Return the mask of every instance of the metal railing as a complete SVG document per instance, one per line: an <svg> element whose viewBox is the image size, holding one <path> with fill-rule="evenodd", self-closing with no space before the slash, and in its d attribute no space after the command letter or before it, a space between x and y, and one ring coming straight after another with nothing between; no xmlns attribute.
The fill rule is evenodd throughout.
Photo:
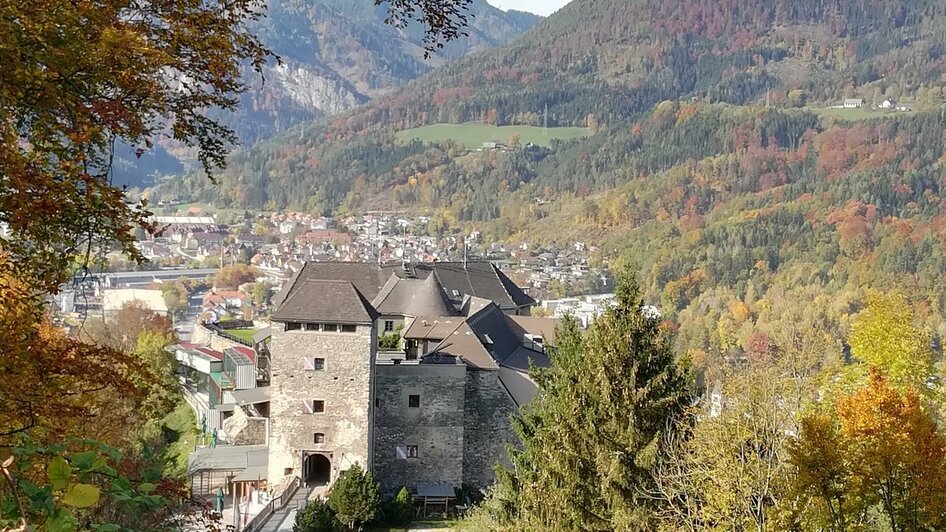
<svg viewBox="0 0 946 532"><path fill-rule="evenodd" d="M231 320L233 321L219 323L203 322L200 324L213 333L236 343L253 348L254 346L253 342L244 339L236 336L227 331L233 329L253 328L253 322L244 320Z"/></svg>
<svg viewBox="0 0 946 532"><path fill-rule="evenodd" d="M280 496L273 499L252 519L243 528L243 532L256 532L262 528L273 514L285 507L292 499L301 487L302 482L300 477L295 476Z"/></svg>

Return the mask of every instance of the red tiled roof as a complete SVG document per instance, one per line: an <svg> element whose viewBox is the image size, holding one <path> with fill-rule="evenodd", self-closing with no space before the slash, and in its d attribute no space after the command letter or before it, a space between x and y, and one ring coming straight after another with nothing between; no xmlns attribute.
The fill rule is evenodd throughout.
<svg viewBox="0 0 946 532"><path fill-rule="evenodd" d="M199 346L194 348L195 350L200 352L217 360L223 360L223 353L209 348Z"/></svg>
<svg viewBox="0 0 946 532"><path fill-rule="evenodd" d="M256 355L255 350L248 347L243 346L239 346L230 348L228 348L233 350L244 355L248 358L255 363Z"/></svg>

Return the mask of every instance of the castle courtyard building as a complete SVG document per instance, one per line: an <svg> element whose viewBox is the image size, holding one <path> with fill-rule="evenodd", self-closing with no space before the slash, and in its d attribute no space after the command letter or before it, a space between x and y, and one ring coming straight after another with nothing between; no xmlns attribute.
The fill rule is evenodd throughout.
<svg viewBox="0 0 946 532"><path fill-rule="evenodd" d="M307 486L331 484L340 472L357 463L370 470L388 494L403 485L415 491L437 487L483 489L493 482L493 465L506 459L505 448L515 440L510 418L536 395L536 387L529 375L530 367L548 367L548 348L554 344L555 320L528 316L534 302L491 262L384 266L356 263L310 263L299 271L276 298L271 345L271 403L268 478L271 486L284 485L297 476ZM400 349L378 353L378 337L396 331L401 337Z"/></svg>

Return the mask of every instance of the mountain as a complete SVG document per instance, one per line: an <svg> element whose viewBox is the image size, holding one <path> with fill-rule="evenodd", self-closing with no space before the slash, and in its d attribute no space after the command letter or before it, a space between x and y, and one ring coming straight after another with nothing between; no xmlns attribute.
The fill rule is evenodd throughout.
<svg viewBox="0 0 946 532"><path fill-rule="evenodd" d="M475 121L499 125L593 126L604 135L627 127L665 101L766 105L778 108L825 106L855 95L875 104L889 97L929 107L942 101L946 63L946 16L936 0L781 0L762 3L752 0L575 0L506 46L481 52L451 63L330 122L313 123L235 154L229 176L239 176L239 182L210 191L170 185L176 192L248 207L305 207L331 211L344 203L348 208L370 208L375 198L390 204L390 189L403 183L402 175L391 175L390 169L413 165L396 157L417 157L426 148L395 143L394 131L427 124ZM371 84L351 74L339 82L351 87ZM286 19L278 3L270 20L275 26ZM366 70L383 77L384 68L373 63ZM280 25L280 34L291 37L292 32ZM323 49L320 57L335 57ZM333 72L344 70L336 63Z"/></svg>
<svg viewBox="0 0 946 532"><path fill-rule="evenodd" d="M913 96L929 86L941 87L946 35L943 10L936 0L905 1L901 0L781 0L770 2L751 0L576 0L506 47L460 60L410 85L396 97L375 104L354 125L469 121L486 119L500 124L531 122L548 107L552 125L584 125L590 112L607 121L626 119L664 100L688 99L732 103L784 103L791 94L795 102L833 103L843 96L862 96L879 103L883 96Z"/></svg>
<svg viewBox="0 0 946 532"><path fill-rule="evenodd" d="M280 61L271 61L264 70L263 80L248 68L244 76L251 89L241 97L241 104L236 112L212 112L213 116L234 129L242 145L250 145L300 123L348 111L373 98L383 95L452 59L503 45L531 28L542 18L525 12L499 10L483 0L474 0L470 6L471 24L466 34L428 59L424 58L423 29L416 24L400 29L385 24L386 8L375 6L372 0L273 0L268 3L267 16L255 23L253 30ZM151 174L164 175L178 171L194 154L170 142L165 142L150 156L140 160L119 149L122 172L115 174L118 181L136 186L147 185Z"/></svg>
<svg viewBox="0 0 946 532"><path fill-rule="evenodd" d="M239 124L242 142L249 144L301 121L346 111L374 97L386 94L395 88L443 64L447 60L502 45L531 28L540 17L520 12L504 12L480 0L474 1L470 7L471 23L467 35L450 44L441 53L425 60L422 43L423 29L414 24L400 30L384 23L387 13L385 7L377 7L369 0L276 0L269 3L267 14L254 29L263 42L281 59L281 64L270 64L264 72L267 83L244 99L248 120Z"/></svg>
<svg viewBox="0 0 946 532"><path fill-rule="evenodd" d="M903 291L929 329L946 336L946 183L944 171L946 13L933 0L782 0L764 3L751 0L576 0L509 45L449 64L378 100L327 121L307 124L238 152L216 187L194 174L167 183L154 194L211 201L222 207L295 209L329 212L386 208L428 210L439 228L479 229L486 239L567 246L578 239L598 249L596 260L632 264L638 271L647 296L680 328L679 343L699 367L752 349L779 334L810 325L840 339L868 288ZM544 124L589 126L589 137L507 150L470 150L451 140L429 143L399 139L398 131L424 124L473 120L495 124ZM864 98L869 107L888 99L909 103L917 112L824 109L846 98Z"/></svg>

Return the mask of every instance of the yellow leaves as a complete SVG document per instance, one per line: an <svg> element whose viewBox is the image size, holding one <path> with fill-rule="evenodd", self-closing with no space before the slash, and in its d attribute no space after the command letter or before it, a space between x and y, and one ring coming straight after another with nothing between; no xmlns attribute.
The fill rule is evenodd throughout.
<svg viewBox="0 0 946 532"><path fill-rule="evenodd" d="M932 372L931 333L915 325L915 317L905 297L898 293L883 294L875 291L870 293L867 298L867 307L854 319L848 340L853 355L870 366L880 370L891 379L895 385L902 387L907 386L924 389L926 381Z"/></svg>
<svg viewBox="0 0 946 532"><path fill-rule="evenodd" d="M47 467L47 476L50 482L51 487L55 490L60 490L65 488L71 478L72 474L71 468L66 460L59 456L57 456L52 459Z"/></svg>
<svg viewBox="0 0 946 532"><path fill-rule="evenodd" d="M730 304L729 310L734 320L740 323L747 321L751 316L751 311L748 305L738 300L733 300Z"/></svg>
<svg viewBox="0 0 946 532"><path fill-rule="evenodd" d="M894 530L913 529L905 524L914 520L937 529L946 516L943 502L946 498L946 441L938 431L934 420L923 411L919 394L914 389L904 392L898 391L887 377L873 369L868 384L838 399L833 418L830 414L809 415L803 419L801 437L790 449L793 464L797 467L796 484L799 490L830 505L834 501L842 501L865 508L884 500L884 512ZM853 515L862 513L861 509L851 506L846 510Z"/></svg>
<svg viewBox="0 0 946 532"><path fill-rule="evenodd" d="M100 498L100 488L92 485L79 483L72 486L65 494L62 501L67 505L77 508L87 508L96 505Z"/></svg>

